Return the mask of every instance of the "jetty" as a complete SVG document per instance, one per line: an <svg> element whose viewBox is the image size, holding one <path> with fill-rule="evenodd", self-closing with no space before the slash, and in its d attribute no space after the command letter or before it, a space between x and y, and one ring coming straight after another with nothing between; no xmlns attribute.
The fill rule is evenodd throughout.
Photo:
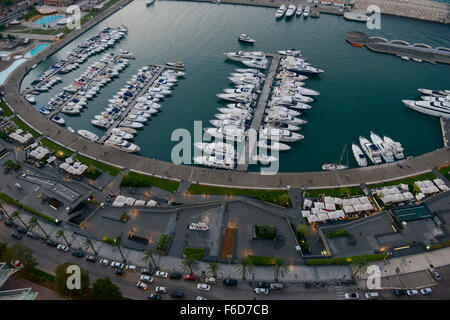
<svg viewBox="0 0 450 320"><path fill-rule="evenodd" d="M357 47L361 47L365 46L371 51L391 54L403 57L407 57L413 59L418 59L432 63L438 63L450 64L450 48L440 47L433 48L427 44L419 43L410 44L409 42L401 40L392 40L390 41L384 38L375 36L369 37L364 33L357 31L352 31L347 33L346 37L346 41Z"/></svg>
<svg viewBox="0 0 450 320"><path fill-rule="evenodd" d="M447 118L441 117L440 120L441 127L443 139L443 143L445 148L450 148L450 118Z"/></svg>
<svg viewBox="0 0 450 320"><path fill-rule="evenodd" d="M260 95L250 127L250 129L258 135L258 132L263 119L264 113L275 76L280 60L280 54L266 54L265 55L272 58L271 65L267 76L265 80L263 88ZM248 171L248 167L250 163L251 156L256 145L256 141L250 141L249 137L246 136L245 144L238 162L237 171Z"/></svg>

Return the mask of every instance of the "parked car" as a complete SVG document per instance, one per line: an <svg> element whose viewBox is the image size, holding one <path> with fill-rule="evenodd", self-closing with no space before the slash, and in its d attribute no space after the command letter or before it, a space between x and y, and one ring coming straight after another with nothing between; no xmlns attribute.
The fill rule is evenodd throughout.
<svg viewBox="0 0 450 320"><path fill-rule="evenodd" d="M422 288L424 289L420 289L420 292L424 295L428 295L432 293L432 292L431 288Z"/></svg>
<svg viewBox="0 0 450 320"><path fill-rule="evenodd" d="M9 227L13 227L14 225L15 224L11 221L9 220L4 223Z"/></svg>
<svg viewBox="0 0 450 320"><path fill-rule="evenodd" d="M71 254L74 256L81 258L84 257L84 253L81 251L77 250L73 250Z"/></svg>
<svg viewBox="0 0 450 320"><path fill-rule="evenodd" d="M351 300L355 300L359 298L359 295L356 293L346 293L345 295L345 299Z"/></svg>
<svg viewBox="0 0 450 320"><path fill-rule="evenodd" d="M99 263L100 261L100 264L107 266L110 265L110 261L106 259L100 259Z"/></svg>
<svg viewBox="0 0 450 320"><path fill-rule="evenodd" d="M141 273L145 275L153 275L153 270L149 268L143 268L142 270L141 268Z"/></svg>
<svg viewBox="0 0 450 320"><path fill-rule="evenodd" d="M197 296L196 299L197 300L207 300L207 298L201 296Z"/></svg>
<svg viewBox="0 0 450 320"><path fill-rule="evenodd" d="M163 278L167 278L168 277L168 273L163 271L156 271L155 276Z"/></svg>
<svg viewBox="0 0 450 320"><path fill-rule="evenodd" d="M205 282L211 284L215 284L216 280L216 279L212 277L209 277L205 279Z"/></svg>
<svg viewBox="0 0 450 320"><path fill-rule="evenodd" d="M15 238L16 240L20 240L22 238L22 234L18 233L19 232L15 232L11 234L11 237Z"/></svg>
<svg viewBox="0 0 450 320"><path fill-rule="evenodd" d="M35 239L37 239L37 235L34 233L30 231L29 230L26 234L28 238L29 237Z"/></svg>
<svg viewBox="0 0 450 320"><path fill-rule="evenodd" d="M197 289L205 291L209 291L211 287L210 286L209 284L200 283L197 285Z"/></svg>
<svg viewBox="0 0 450 320"><path fill-rule="evenodd" d="M27 229L23 228L24 227L19 227L18 229L17 227L17 232L21 233L22 234L26 234L27 233Z"/></svg>
<svg viewBox="0 0 450 320"><path fill-rule="evenodd" d="M441 276L440 275L436 270L434 267L431 267L429 270L429 271L433 277L437 280L441 280Z"/></svg>
<svg viewBox="0 0 450 320"><path fill-rule="evenodd" d="M150 300L161 300L161 295L154 293L149 295L147 299Z"/></svg>
<svg viewBox="0 0 450 320"><path fill-rule="evenodd" d="M268 288L266 289L270 288L270 284L267 282L258 282L256 286L258 288Z"/></svg>
<svg viewBox="0 0 450 320"><path fill-rule="evenodd" d="M406 292L404 291L406 290L397 289L393 289L392 292L393 296L404 296Z"/></svg>
<svg viewBox="0 0 450 320"><path fill-rule="evenodd" d="M114 268L118 268L123 269L124 268L124 264L119 262L113 261L112 261L110 265L112 265L110 266Z"/></svg>
<svg viewBox="0 0 450 320"><path fill-rule="evenodd" d="M57 247L58 246L58 242L57 244L56 242L51 240L48 240L46 241L47 245L54 247Z"/></svg>
<svg viewBox="0 0 450 320"><path fill-rule="evenodd" d="M410 289L412 290L407 290L407 295L409 296L413 296L418 295L418 291L414 289Z"/></svg>
<svg viewBox="0 0 450 320"><path fill-rule="evenodd" d="M255 294L265 294L265 295L269 294L269 289L267 288L255 288L254 290Z"/></svg>
<svg viewBox="0 0 450 320"><path fill-rule="evenodd" d="M155 292L158 293L163 293L163 294L167 293L167 287L162 286L158 286L155 288Z"/></svg>
<svg viewBox="0 0 450 320"><path fill-rule="evenodd" d="M137 288L141 289L142 290L147 290L148 286L148 285L140 281L137 283Z"/></svg>
<svg viewBox="0 0 450 320"><path fill-rule="evenodd" d="M237 280L229 278L223 280L223 284L227 286L236 286L237 284Z"/></svg>
<svg viewBox="0 0 450 320"><path fill-rule="evenodd" d="M60 244L57 246L57 249L62 251L67 252L69 249L67 246Z"/></svg>
<svg viewBox="0 0 450 320"><path fill-rule="evenodd" d="M178 291L174 292L173 291L170 295L171 297L176 298L183 298L184 296L184 292Z"/></svg>
<svg viewBox="0 0 450 320"><path fill-rule="evenodd" d="M115 274L119 275L123 275L125 272L124 273L124 269L121 268L117 268L115 271Z"/></svg>
<svg viewBox="0 0 450 320"><path fill-rule="evenodd" d="M367 299L374 299L379 297L379 294L376 292L367 292L369 293L365 293L366 300Z"/></svg>
<svg viewBox="0 0 450 320"><path fill-rule="evenodd" d="M282 289L284 288L284 284L282 283L277 282L275 283L271 283L270 285L270 289L273 290L277 290Z"/></svg>
<svg viewBox="0 0 450 320"><path fill-rule="evenodd" d="M178 272L174 272L172 273L171 273L169 277L171 278L169 279L180 279L182 276L182 274Z"/></svg>
<svg viewBox="0 0 450 320"><path fill-rule="evenodd" d="M87 256L86 260L90 262L91 262L95 263L96 261L96 257L91 255L90 255L88 256Z"/></svg>
<svg viewBox="0 0 450 320"><path fill-rule="evenodd" d="M146 275L141 275L140 277L140 281L150 283L154 282L153 281L153 277Z"/></svg>
<svg viewBox="0 0 450 320"><path fill-rule="evenodd" d="M137 271L137 267L134 265L126 265L125 269L128 271L132 272L136 272Z"/></svg>
<svg viewBox="0 0 450 320"><path fill-rule="evenodd" d="M184 280L188 280L195 281L195 279L196 279L194 275L184 275Z"/></svg>

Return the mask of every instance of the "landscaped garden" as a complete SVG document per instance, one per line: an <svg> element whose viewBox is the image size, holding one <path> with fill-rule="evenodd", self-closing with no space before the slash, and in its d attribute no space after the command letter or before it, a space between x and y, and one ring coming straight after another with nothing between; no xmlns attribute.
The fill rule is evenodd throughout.
<svg viewBox="0 0 450 320"><path fill-rule="evenodd" d="M305 196L313 198L319 198L323 196L338 197L342 198L347 197L362 195L364 195L364 193L360 186L354 186L350 187L333 188L329 189L309 189L304 191Z"/></svg>
<svg viewBox="0 0 450 320"><path fill-rule="evenodd" d="M92 159L81 155L78 155L74 158L89 167L94 167L99 169L115 177L116 176L120 173L121 169Z"/></svg>
<svg viewBox="0 0 450 320"><path fill-rule="evenodd" d="M183 255L186 257L189 257L195 260L200 260L203 258L205 251L205 249L203 248L196 248L186 247L185 246Z"/></svg>
<svg viewBox="0 0 450 320"><path fill-rule="evenodd" d="M148 187L152 186L172 192L176 191L180 185L178 181L169 180L150 176L133 172L130 171L126 174L122 176L120 187Z"/></svg>

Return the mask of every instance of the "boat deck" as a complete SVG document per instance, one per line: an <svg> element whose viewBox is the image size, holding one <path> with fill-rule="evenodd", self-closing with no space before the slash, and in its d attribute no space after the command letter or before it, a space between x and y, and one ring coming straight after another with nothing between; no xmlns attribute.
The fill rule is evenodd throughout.
<svg viewBox="0 0 450 320"><path fill-rule="evenodd" d="M272 57L271 65L267 76L265 80L263 88L250 126L250 130L254 130L257 134L263 118L264 113L275 76L280 60L280 54L267 54L267 52L265 56ZM251 144L247 136L245 143L244 148L238 161L237 170L242 171L248 171L248 167L250 163L250 157L253 153L253 150L255 146L256 140L255 143L252 143Z"/></svg>

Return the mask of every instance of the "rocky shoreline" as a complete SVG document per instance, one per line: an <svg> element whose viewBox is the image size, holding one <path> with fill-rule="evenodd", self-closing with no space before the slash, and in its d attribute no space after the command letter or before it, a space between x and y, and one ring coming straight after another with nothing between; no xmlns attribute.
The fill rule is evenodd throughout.
<svg viewBox="0 0 450 320"><path fill-rule="evenodd" d="M381 8L381 13L385 14L405 17L447 24L450 24L450 5L446 3L424 0L352 0L351 3L354 3L354 8L359 11L365 12L369 5L376 5Z"/></svg>

